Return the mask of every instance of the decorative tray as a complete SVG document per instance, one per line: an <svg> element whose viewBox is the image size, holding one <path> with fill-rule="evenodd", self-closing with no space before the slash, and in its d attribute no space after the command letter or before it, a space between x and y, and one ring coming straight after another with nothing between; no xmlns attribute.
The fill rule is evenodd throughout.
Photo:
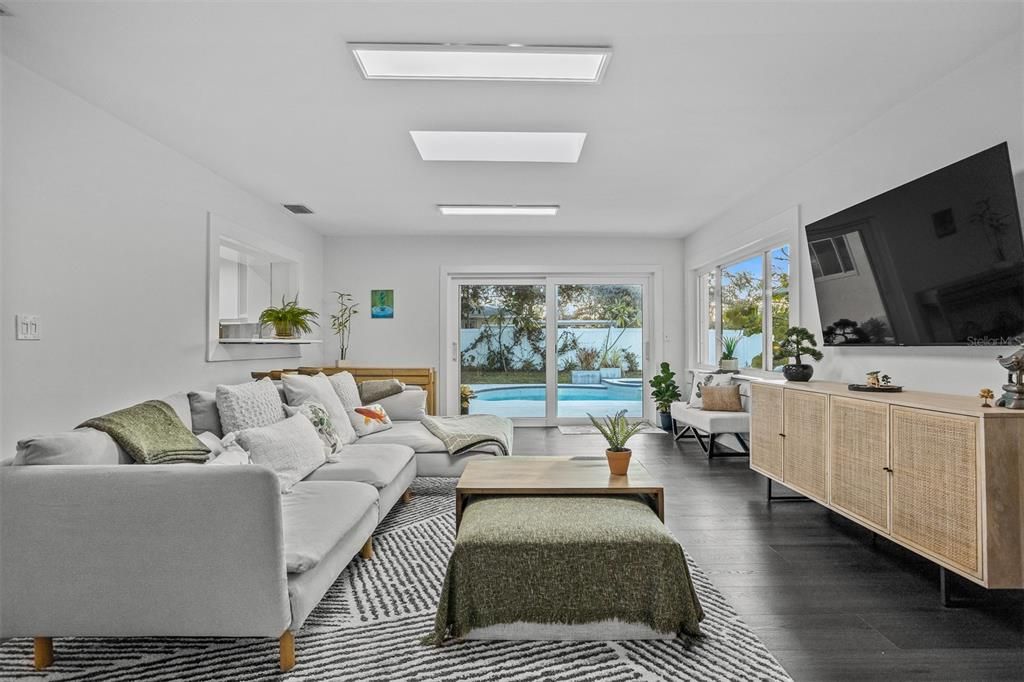
<svg viewBox="0 0 1024 682"><path fill-rule="evenodd" d="M902 392L903 388L902 386L892 385L872 386L864 384L852 384L848 384L848 389L852 391L870 392L891 393Z"/></svg>

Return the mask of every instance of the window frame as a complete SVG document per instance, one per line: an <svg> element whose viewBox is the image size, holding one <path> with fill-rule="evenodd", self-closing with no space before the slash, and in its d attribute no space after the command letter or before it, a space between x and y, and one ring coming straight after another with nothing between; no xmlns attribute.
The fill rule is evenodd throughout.
<svg viewBox="0 0 1024 682"><path fill-rule="evenodd" d="M709 328L708 311L710 301L704 279L711 274L713 278L716 318L714 328L714 358L721 358L723 314L722 305L722 271L730 266L760 256L762 265L762 368L740 367L740 373L760 373L776 376L772 343L773 323L771 273L771 253L777 249L789 248L789 267L788 278L790 326L796 325L796 302L797 288L795 239L791 236L776 235L776 236L742 250L731 252L711 264L694 270L697 287L697 368L704 370L718 369L718 360L713 365L707 362L709 349L706 332Z"/></svg>

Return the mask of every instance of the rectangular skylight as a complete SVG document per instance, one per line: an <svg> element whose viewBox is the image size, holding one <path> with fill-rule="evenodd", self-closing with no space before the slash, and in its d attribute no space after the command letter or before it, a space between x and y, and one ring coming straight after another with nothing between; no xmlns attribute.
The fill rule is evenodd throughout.
<svg viewBox="0 0 1024 682"><path fill-rule="evenodd" d="M469 161L577 163L587 133L571 132L500 132L478 131L409 131L423 161Z"/></svg>
<svg viewBox="0 0 1024 682"><path fill-rule="evenodd" d="M557 216L559 205L437 205L442 215L451 216Z"/></svg>
<svg viewBox="0 0 1024 682"><path fill-rule="evenodd" d="M365 79L533 81L571 83L599 83L611 57L611 48L605 47L536 46L510 45L407 44L397 43L348 43Z"/></svg>

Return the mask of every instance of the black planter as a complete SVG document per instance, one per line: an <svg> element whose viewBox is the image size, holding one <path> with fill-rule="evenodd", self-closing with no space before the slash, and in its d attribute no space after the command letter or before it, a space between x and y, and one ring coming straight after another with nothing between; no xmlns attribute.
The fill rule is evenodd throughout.
<svg viewBox="0 0 1024 682"><path fill-rule="evenodd" d="M810 380L813 374L813 366L806 364L790 364L783 367L783 374L787 380L797 382L805 382Z"/></svg>
<svg viewBox="0 0 1024 682"><path fill-rule="evenodd" d="M667 431L671 431L672 427L672 420L670 412L658 412L659 421L659 425L662 430Z"/></svg>

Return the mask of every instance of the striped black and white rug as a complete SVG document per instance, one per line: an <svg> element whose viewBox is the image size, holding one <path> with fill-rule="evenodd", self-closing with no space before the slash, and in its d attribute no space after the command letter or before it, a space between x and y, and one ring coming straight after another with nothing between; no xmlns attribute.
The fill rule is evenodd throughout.
<svg viewBox="0 0 1024 682"><path fill-rule="evenodd" d="M31 640L17 639L0 644L0 679L89 680L175 682L182 680L314 680L380 682L441 680L458 681L529 681L576 682L641 680L704 681L791 680L787 674L691 559L691 575L706 613L702 639L680 638L669 641L602 642L465 642L437 648L420 644L421 638L431 632L436 604L454 537L454 480L421 478L414 485L415 496L411 505L398 504L375 535L376 557L371 561L353 560L296 636L297 666L287 674L277 671L277 640L235 639L114 639L68 638L55 640L55 664L45 672L32 670Z"/></svg>

